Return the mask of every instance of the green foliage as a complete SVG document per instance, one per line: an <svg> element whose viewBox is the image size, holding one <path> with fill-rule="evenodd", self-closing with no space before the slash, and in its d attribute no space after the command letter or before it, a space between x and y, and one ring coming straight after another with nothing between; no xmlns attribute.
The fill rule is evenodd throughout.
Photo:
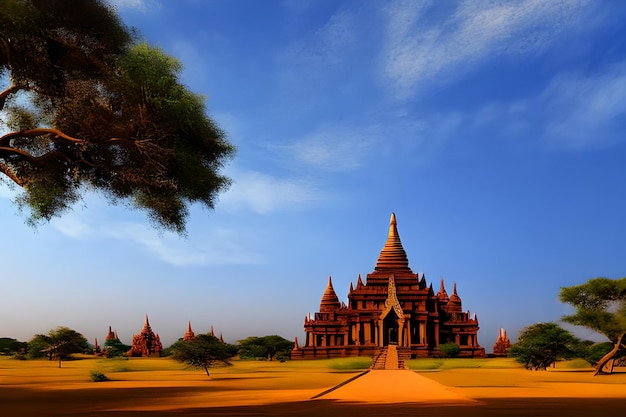
<svg viewBox="0 0 626 417"><path fill-rule="evenodd" d="M442 344L439 345L439 349L445 357L450 358L455 357L459 354L461 350L459 346L455 343L451 342L450 343L446 343Z"/></svg>
<svg viewBox="0 0 626 417"><path fill-rule="evenodd" d="M42 351L49 347L52 343L51 338L47 335L37 334L27 343L28 349L28 357L32 359L43 358L46 354ZM53 359L50 355L48 359Z"/></svg>
<svg viewBox="0 0 626 417"><path fill-rule="evenodd" d="M583 341L576 347L575 352L576 356L583 359L591 365L594 366L609 352L613 349L614 346L612 342L595 343L591 341Z"/></svg>
<svg viewBox="0 0 626 417"><path fill-rule="evenodd" d="M368 369L372 364L372 358L368 357L352 357L350 358L341 358L333 359L329 362L328 367L335 370L357 370Z"/></svg>
<svg viewBox="0 0 626 417"><path fill-rule="evenodd" d="M28 350L30 358L38 358L46 356L51 360L56 358L59 362L59 367L61 367L61 361L68 358L72 353L85 353L89 351L89 345L87 339L81 334L73 330L66 327L59 327L49 331L47 335L36 335L28 343Z"/></svg>
<svg viewBox="0 0 626 417"><path fill-rule="evenodd" d="M104 347L106 350L108 358L114 358L124 356L132 347L124 344L118 340L111 339L104 342Z"/></svg>
<svg viewBox="0 0 626 417"><path fill-rule="evenodd" d="M109 379L108 378L105 374L101 372L96 370L92 370L90 373L90 377L93 382L101 382L106 381Z"/></svg>
<svg viewBox="0 0 626 417"><path fill-rule="evenodd" d="M570 287L562 287L559 296L561 301L572 305L575 309L575 313L561 318L565 322L586 327L604 335L611 341L615 343L621 334L626 333L626 278L617 279L599 278L593 278L583 284Z"/></svg>
<svg viewBox="0 0 626 417"><path fill-rule="evenodd" d="M552 364L561 359L566 359L574 357L580 341L568 331L562 328L555 323L537 323L522 330L518 338L517 343L513 344L509 350L508 355L515 358L528 369L539 370L544 370Z"/></svg>
<svg viewBox="0 0 626 417"><path fill-rule="evenodd" d="M0 70L12 84L0 88L0 121L9 132L0 137L0 171L5 178L25 190L17 199L18 207L29 212L28 222L32 224L48 220L70 209L87 189L100 191L113 203L122 202L145 212L157 227L184 233L189 205L197 202L212 209L217 195L229 186L230 181L219 172L235 151L223 132L207 114L204 99L188 90L179 80L182 64L157 48L138 42L105 0L0 0Z"/></svg>
<svg viewBox="0 0 626 417"><path fill-rule="evenodd" d="M180 340L171 346L172 358L193 367L204 369L208 377L209 375L209 368L221 365L230 365L228 360L237 354L237 347L226 343L220 342L218 338L210 334L201 334L188 341Z"/></svg>
<svg viewBox="0 0 626 417"><path fill-rule="evenodd" d="M21 342L15 339L3 337L4 338L0 338L0 355L13 355L22 353L27 351L27 342Z"/></svg>
<svg viewBox="0 0 626 417"><path fill-rule="evenodd" d="M239 354L242 359L266 359L271 361L276 358L282 361L289 359L295 343L277 335L267 335L269 336L258 337L252 336L238 342L239 346Z"/></svg>

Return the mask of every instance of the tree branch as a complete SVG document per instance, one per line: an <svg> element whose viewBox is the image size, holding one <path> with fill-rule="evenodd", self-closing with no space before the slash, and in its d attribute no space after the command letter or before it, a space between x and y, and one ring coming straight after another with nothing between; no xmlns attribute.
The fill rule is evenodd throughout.
<svg viewBox="0 0 626 417"><path fill-rule="evenodd" d="M86 141L82 139L72 137L64 133L57 129L49 128L36 128L34 129L30 129L12 132L6 134L0 138L0 145L6 145L8 141L15 138L24 137L33 137L45 135L52 135L56 138L61 138L73 143L85 143Z"/></svg>
<svg viewBox="0 0 626 417"><path fill-rule="evenodd" d="M32 87L16 85L11 85L10 87L0 93L0 111L2 111L3 110L7 99L9 95L13 94L21 90L24 91L30 91Z"/></svg>
<svg viewBox="0 0 626 417"><path fill-rule="evenodd" d="M4 174L5 175L10 179L17 185L21 187L23 187L23 183L20 178L15 175L15 174L7 165L0 163L0 173Z"/></svg>

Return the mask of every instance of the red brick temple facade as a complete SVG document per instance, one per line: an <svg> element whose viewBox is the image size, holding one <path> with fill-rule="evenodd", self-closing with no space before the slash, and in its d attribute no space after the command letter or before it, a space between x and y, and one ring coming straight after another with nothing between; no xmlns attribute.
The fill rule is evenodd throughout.
<svg viewBox="0 0 626 417"><path fill-rule="evenodd" d="M380 254L373 272L368 274L364 284L359 274L356 287L351 284L348 295L348 306L340 302L329 278L327 287L322 297L319 310L312 318L309 313L304 322L306 341L303 346L296 346L292 352L291 359L327 358L351 356L374 356L383 348L389 345L397 345L398 354L406 358L441 356L438 345L449 342L455 342L461 349L459 357L485 357L485 349L478 344L477 335L479 328L476 315L471 316L469 311L464 313L455 283L452 296L448 296L442 279L439 292L435 293L432 286L427 285L424 274L420 276L412 271L398 233L395 216L392 212L387 240Z"/></svg>
<svg viewBox="0 0 626 417"><path fill-rule="evenodd" d="M159 356L163 349L159 335L154 333L151 328L149 322L147 314L146 316L145 323L140 333L133 336L131 349L127 352L127 356L140 356L142 357Z"/></svg>

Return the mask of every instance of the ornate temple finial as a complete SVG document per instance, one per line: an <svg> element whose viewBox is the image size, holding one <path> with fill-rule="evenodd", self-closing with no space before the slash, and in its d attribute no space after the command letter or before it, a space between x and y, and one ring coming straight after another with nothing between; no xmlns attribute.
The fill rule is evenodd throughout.
<svg viewBox="0 0 626 417"><path fill-rule="evenodd" d="M453 294L457 296L458 297L456 282L453 285Z"/></svg>
<svg viewBox="0 0 626 417"><path fill-rule="evenodd" d="M350 293L353 292L354 289L353 286L352 282L350 282L350 286L349 291Z"/></svg>
<svg viewBox="0 0 626 417"><path fill-rule="evenodd" d="M188 323L188 327L187 332L192 332L192 330L191 325L189 320Z"/></svg>
<svg viewBox="0 0 626 417"><path fill-rule="evenodd" d="M374 270L405 270L410 271L408 264L408 259L405 251L403 247L398 233L395 213L392 212L387 240L380 254Z"/></svg>
<svg viewBox="0 0 626 417"><path fill-rule="evenodd" d="M358 289L362 287L364 285L361 277L361 274L358 274L357 286L355 287Z"/></svg>
<svg viewBox="0 0 626 417"><path fill-rule="evenodd" d="M99 339L95 338L94 349L99 349L98 340Z"/></svg>
<svg viewBox="0 0 626 417"><path fill-rule="evenodd" d="M437 292L437 297L442 301L447 302L449 299L448 295L445 289L444 280L442 277L440 283L440 288L438 294Z"/></svg>
<svg viewBox="0 0 626 417"><path fill-rule="evenodd" d="M210 329L210 332L211 336L215 336L214 331L214 329L213 324Z"/></svg>
<svg viewBox="0 0 626 417"><path fill-rule="evenodd" d="M149 326L149 321L148 314L146 314L145 323L146 326Z"/></svg>
<svg viewBox="0 0 626 417"><path fill-rule="evenodd" d="M299 349L298 337L296 336L294 340L294 349Z"/></svg>
<svg viewBox="0 0 626 417"><path fill-rule="evenodd" d="M221 343L225 343L224 342L223 336L221 331L220 334L219 340Z"/></svg>

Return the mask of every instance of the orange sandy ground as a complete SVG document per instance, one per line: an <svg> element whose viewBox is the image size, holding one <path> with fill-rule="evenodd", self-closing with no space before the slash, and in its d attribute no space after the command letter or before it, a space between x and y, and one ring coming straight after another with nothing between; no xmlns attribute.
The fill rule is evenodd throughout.
<svg viewBox="0 0 626 417"><path fill-rule="evenodd" d="M234 367L215 369L209 379L202 371L189 370L168 359L97 360L93 359L65 362L60 370L55 362L39 361L21 361L0 359L0 416L179 416L183 415L232 416L449 416L461 417L490 416L592 416L624 415L626 408L626 373L594 377L590 369L535 372L517 368L501 369L452 369L440 371L382 371L372 372L324 396L311 400L316 395L358 374L353 371L333 371L325 361L295 361L284 364L265 362L237 362ZM90 382L89 371L98 369L112 380L99 383Z"/></svg>

